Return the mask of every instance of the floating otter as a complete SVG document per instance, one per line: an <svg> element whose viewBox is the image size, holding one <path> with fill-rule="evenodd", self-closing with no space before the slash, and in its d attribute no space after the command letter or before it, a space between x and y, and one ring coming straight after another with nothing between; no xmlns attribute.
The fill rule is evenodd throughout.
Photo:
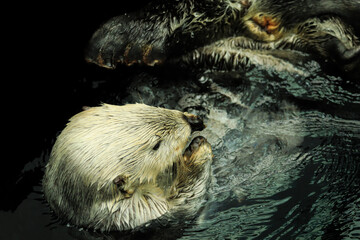
<svg viewBox="0 0 360 240"><path fill-rule="evenodd" d="M359 67L360 46L358 38L354 31L354 27L358 29L360 20L360 1L347 1L340 2L331 0L317 1L298 0L294 1L272 0L229 0L205 1L183 0L176 3L165 1L152 2L143 10L112 18L95 32L89 44L86 54L86 60L107 68L116 68L117 63L131 65L137 63L151 66L167 62L182 62L192 65L196 64L203 65L207 68L234 69L251 64L267 65L275 67L281 62L292 60L295 63L304 58L304 53L326 63L332 63L340 69L346 71L350 71ZM266 55L265 60L257 61Z"/></svg>
<svg viewBox="0 0 360 240"><path fill-rule="evenodd" d="M122 106L104 104L99 107L92 107L72 117L66 127L58 137L52 150L49 162L46 167L43 183L45 198L59 218L78 226L106 231L115 230L126 230L135 228L169 213L183 212L192 216L200 206L199 201L203 200L209 179L212 156L211 146L202 136L195 137L189 145L190 134L194 131L202 130L204 126L202 122L197 116L179 111L153 107L142 104L130 104Z"/></svg>

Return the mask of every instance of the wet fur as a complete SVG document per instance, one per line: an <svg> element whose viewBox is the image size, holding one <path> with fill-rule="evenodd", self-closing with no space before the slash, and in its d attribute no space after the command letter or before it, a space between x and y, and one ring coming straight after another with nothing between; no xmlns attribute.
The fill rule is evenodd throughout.
<svg viewBox="0 0 360 240"><path fill-rule="evenodd" d="M94 35L89 44L86 59L101 66L109 68L115 68L117 64L143 64L152 66L166 62L176 62L180 59L186 63L202 62L208 68L222 69L237 68L236 63L245 64L257 64L258 52L264 50L260 55L270 55L269 60L259 64L276 67L278 62L286 62L288 58L270 57L278 54L269 53L268 50L280 50L284 49L300 51L319 59L323 62L330 62L342 70L356 68L360 53L359 41L353 28L358 29L360 1L344 1L340 2L331 0L321 1L314 1L302 0L298 1L268 0L228 0L204 1L184 0L177 3L162 1L151 3L141 11L113 18L102 26ZM219 49L218 41L236 38L244 40L243 47L233 48L227 55L236 55L235 50L239 51L240 61L232 61L222 58L223 64L219 64L211 58L210 48L217 44L212 54L214 56ZM255 22L265 15L272 24L267 32ZM192 55L187 59L183 57L198 51L199 56ZM242 56L244 50L252 53ZM292 72L291 68L284 67L283 71L287 69ZM249 45L245 42L255 42ZM270 47L269 42L274 43ZM251 48L255 44L257 48ZM221 51L226 52L224 47Z"/></svg>
<svg viewBox="0 0 360 240"><path fill-rule="evenodd" d="M244 36L226 38L200 48L182 56L182 61L190 66L197 66L205 68L214 68L222 70L245 70L253 65L271 68L280 72L286 71L302 75L308 75L307 69L301 69L301 64L312 56L306 52L315 52L318 54L311 57L321 61L325 60L329 63L333 63L339 65L353 64L352 68L356 67L356 58L360 51L359 39L346 27L345 23L338 18L331 17L323 20L316 18L310 19L298 25L290 30L280 30L277 37L271 36L272 40L264 39L263 33L256 35L258 30L248 33L254 35L252 39ZM354 51L355 53L347 59L342 53L348 51ZM260 37L265 41L259 41L253 40ZM333 49L329 53L329 47Z"/></svg>
<svg viewBox="0 0 360 240"><path fill-rule="evenodd" d="M131 104L123 106L117 106L105 104L99 107L90 108L72 117L66 127L58 137L52 150L50 160L46 167L43 183L45 197L51 207L61 220L78 226L106 231L115 230L129 230L142 225L167 213L174 213L182 209L189 209L188 216L192 216L200 206L196 200L200 200L204 197L209 178L210 165L212 157L210 145L206 142L191 156L191 163L185 162L182 155L191 134L190 125L183 119L183 113L178 111L152 107L141 104ZM162 144L155 150L153 149L160 139ZM187 206L182 206L186 200Z"/></svg>

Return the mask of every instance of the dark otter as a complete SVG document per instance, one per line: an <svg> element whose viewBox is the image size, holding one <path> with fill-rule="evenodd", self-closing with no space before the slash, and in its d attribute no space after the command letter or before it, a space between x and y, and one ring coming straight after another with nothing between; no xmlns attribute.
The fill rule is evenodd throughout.
<svg viewBox="0 0 360 240"><path fill-rule="evenodd" d="M278 65L279 61L284 64L290 60L296 62L308 54L324 62L335 63L341 70L350 71L357 68L359 64L360 49L358 37L353 29L359 29L360 15L360 1L316 1L300 0L296 1L272 0L231 0L203 1L186 0L177 2L161 1L152 2L141 11L135 12L112 18L95 32L89 44L86 55L86 60L107 68L115 68L118 63L130 65L137 63L148 65L153 65L176 60L190 64L205 64L207 68L211 67L232 69L251 64L257 64L271 66ZM268 60L258 62L257 58L265 56L271 56Z"/></svg>

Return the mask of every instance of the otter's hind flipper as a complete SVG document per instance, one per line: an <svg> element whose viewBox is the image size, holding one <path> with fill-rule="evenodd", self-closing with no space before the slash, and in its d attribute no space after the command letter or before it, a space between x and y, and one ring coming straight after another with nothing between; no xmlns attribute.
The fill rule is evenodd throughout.
<svg viewBox="0 0 360 240"><path fill-rule="evenodd" d="M118 63L125 64L129 66L136 63L153 66L154 65L163 62L165 55L163 51L164 47L163 45L165 37L167 36L167 29L158 21L152 22L152 23L140 18L134 14L127 14L112 18L97 30L92 37L87 48L85 57L87 61L109 69L114 69Z"/></svg>

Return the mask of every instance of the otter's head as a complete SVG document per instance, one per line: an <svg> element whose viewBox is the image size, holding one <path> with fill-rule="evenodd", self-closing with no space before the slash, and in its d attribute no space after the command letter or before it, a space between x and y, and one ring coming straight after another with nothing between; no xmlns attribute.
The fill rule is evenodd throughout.
<svg viewBox="0 0 360 240"><path fill-rule="evenodd" d="M154 188L157 184L158 176L176 163L183 162L188 159L198 159L198 165L205 157L200 156L201 150L206 149L206 142L195 146L190 137L193 132L204 128L203 123L197 116L175 110L153 107L142 104L130 104L122 106L103 104L102 106L90 108L72 117L66 127L58 137L52 151L50 159L45 171L43 182L45 196L50 205L60 218L67 220L77 225L106 229L111 229L116 225L115 229L128 229L160 216L167 207L167 203L162 201L158 204L161 208L147 209L143 212L146 216L139 216L126 220L126 210L131 215L135 210L129 207L123 207L120 203L123 198L125 205L144 199L131 196L137 188L136 197L142 192L149 197L150 192L158 193L158 197L163 194ZM115 212L121 215L123 223L121 223ZM188 145L193 148L189 154Z"/></svg>
<svg viewBox="0 0 360 240"><path fill-rule="evenodd" d="M107 184L109 180L113 180L120 174L131 182L136 181L142 182L147 181L154 181L159 173L181 158L190 139L192 131L202 130L204 126L202 122L197 116L179 111L153 107L142 104L131 104L123 106L117 106L105 104L99 107L93 107L74 116L59 137L55 145L52 158L61 157L65 157L69 161L74 161L73 165L78 167L81 172L97 183Z"/></svg>

